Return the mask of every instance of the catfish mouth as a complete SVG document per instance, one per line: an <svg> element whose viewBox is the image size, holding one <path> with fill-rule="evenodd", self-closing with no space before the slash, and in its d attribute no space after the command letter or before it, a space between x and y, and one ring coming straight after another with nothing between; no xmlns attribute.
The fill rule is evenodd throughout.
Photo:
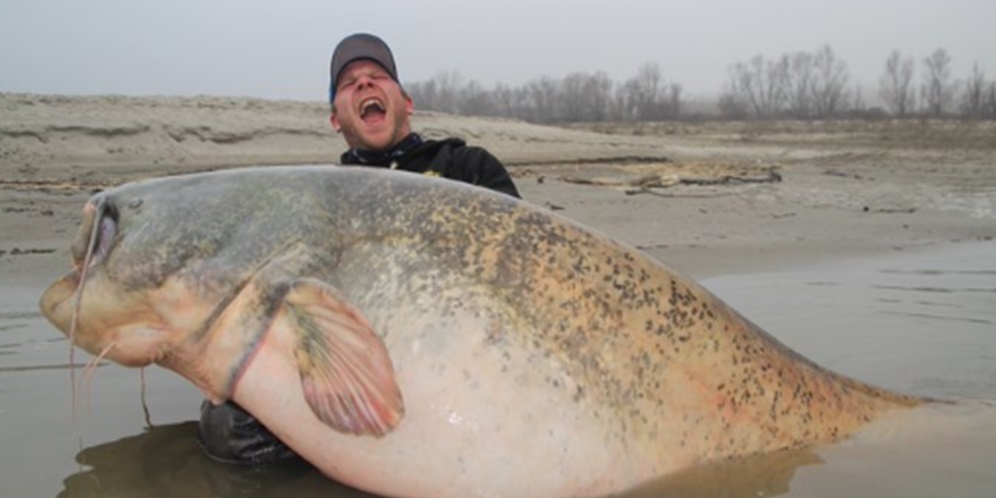
<svg viewBox="0 0 996 498"><path fill-rule="evenodd" d="M39 303L43 315L67 336L70 342L69 365L75 365L75 345L95 356L89 363L94 365L105 358L125 366L142 367L161 359L168 344L169 327L161 315L147 304L144 294L120 285L108 265L122 237L120 230L120 214L111 198L105 195L97 195L84 205L79 230L70 247L72 270L54 283L44 292ZM129 202L129 207L141 205L141 198ZM70 368L71 376L75 382L75 374Z"/></svg>
<svg viewBox="0 0 996 498"><path fill-rule="evenodd" d="M83 211L84 218L77 236L70 248L73 266L78 273L85 273L87 269L105 260L108 256L117 233L118 221L118 212L105 196L100 196L91 200L84 206Z"/></svg>
<svg viewBox="0 0 996 498"><path fill-rule="evenodd" d="M77 235L70 246L72 270L58 281L50 286L43 295L40 303L43 314L73 340L78 323L79 309L82 298L82 293L87 282L87 277L92 268L104 262L109 256L118 231L118 218L117 211L104 195L89 200L83 209L83 219Z"/></svg>

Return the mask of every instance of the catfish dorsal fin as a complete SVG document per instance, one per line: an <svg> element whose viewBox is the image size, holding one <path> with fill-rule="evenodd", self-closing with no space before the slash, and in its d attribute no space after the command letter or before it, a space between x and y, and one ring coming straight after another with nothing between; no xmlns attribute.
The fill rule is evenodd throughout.
<svg viewBox="0 0 996 498"><path fill-rule="evenodd" d="M293 281L283 301L292 327L295 329L297 342L295 354L299 369L305 399L317 417L327 425L340 432L359 435L383 436L397 426L404 414L404 405L391 361L384 343L361 313L343 300L333 287L316 279L305 278Z"/></svg>

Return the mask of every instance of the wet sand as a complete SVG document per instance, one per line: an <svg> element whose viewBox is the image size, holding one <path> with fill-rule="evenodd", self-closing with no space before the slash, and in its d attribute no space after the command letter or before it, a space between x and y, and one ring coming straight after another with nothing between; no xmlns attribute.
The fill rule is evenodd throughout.
<svg viewBox="0 0 996 498"><path fill-rule="evenodd" d="M795 124L753 132L736 124L613 129L609 134L541 127L517 123L419 114L414 123L430 133L463 136L506 159L525 198L634 245L695 278L782 341L825 366L886 388L949 399L996 399L996 137L993 128L955 128L948 124L858 126ZM238 165L332 162L342 144L332 138L320 104L266 102L231 99L82 99L0 95L6 118L0 126L0 456L0 481L10 496L366 496L323 479L304 465L252 472L211 462L199 452L194 437L200 394L175 375L155 368L146 369L148 425L142 402L140 372L111 365L99 367L83 388L73 417L67 341L38 314L36 302L43 288L68 268L68 243L75 232L79 209L92 190L133 178ZM935 414L894 434L870 435L851 443L749 459L701 469L654 484L638 496L991 496L996 483L996 420L985 418L986 409L972 409L971 415ZM197 130L203 136L244 138L202 140L193 131L177 142L165 130ZM782 181L754 181L775 170ZM649 173L657 174L660 182L639 183Z"/></svg>

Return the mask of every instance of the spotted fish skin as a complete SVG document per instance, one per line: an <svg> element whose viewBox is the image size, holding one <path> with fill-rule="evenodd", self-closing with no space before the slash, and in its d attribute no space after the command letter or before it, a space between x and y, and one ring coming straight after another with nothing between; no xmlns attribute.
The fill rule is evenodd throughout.
<svg viewBox="0 0 996 498"><path fill-rule="evenodd" d="M398 172L332 167L273 167L221 171L138 182L100 193L117 228L111 250L84 284L76 342L94 354L116 341L107 358L129 365L157 363L182 374L216 400L234 398L325 473L363 489L394 496L596 496L616 492L680 469L716 459L838 441L882 413L926 401L879 389L828 371L792 351L684 275L626 245L532 204L468 185ZM365 371L356 385L370 385L369 394L333 391L330 398L347 404L328 408L305 380L324 364L313 352L355 347L384 356L386 364L344 363ZM80 277L74 272L43 295L42 310L60 329L69 330L70 297ZM328 312L329 320L302 319L292 293ZM325 339L323 322L336 331L350 330L358 340Z"/></svg>

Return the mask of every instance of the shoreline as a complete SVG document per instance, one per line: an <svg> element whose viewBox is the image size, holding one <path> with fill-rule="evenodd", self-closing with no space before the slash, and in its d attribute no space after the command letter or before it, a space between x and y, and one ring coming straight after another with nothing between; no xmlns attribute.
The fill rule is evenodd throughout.
<svg viewBox="0 0 996 498"><path fill-rule="evenodd" d="M507 165L525 200L619 239L694 277L764 269L854 255L910 250L943 244L996 238L996 123L908 122L762 123L622 123L557 128L504 119L470 118L418 111L413 119L414 128L429 138L455 136L488 149ZM325 103L217 97L77 97L0 93L0 110L7 119L0 126L0 271L4 281L51 275L68 264L67 249L79 222L79 210L91 192L134 179L234 167L297 164L333 164L346 145L330 130Z"/></svg>

